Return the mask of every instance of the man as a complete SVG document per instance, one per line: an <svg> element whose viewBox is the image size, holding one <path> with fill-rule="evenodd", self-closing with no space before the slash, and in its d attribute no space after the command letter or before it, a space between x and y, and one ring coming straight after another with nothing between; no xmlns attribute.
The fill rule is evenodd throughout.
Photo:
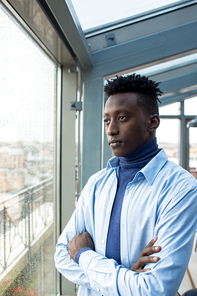
<svg viewBox="0 0 197 296"><path fill-rule="evenodd" d="M56 266L61 273L71 281L80 285L79 295L100 295L143 296L147 295L156 296L160 295L175 296L186 270L192 250L194 236L197 224L196 218L197 206L197 181L185 170L169 161L163 149L159 149L156 142L155 132L159 124L158 103L158 95L162 95L157 83L143 76L133 74L126 77L118 76L114 79L109 81L105 88L108 99L105 106L104 117L109 146L115 156L109 161L106 169L102 170L91 177L83 190L74 213L59 239L55 256ZM151 239L157 237L158 247L154 248L155 239L146 246ZM154 256L146 257L159 251L160 259ZM146 264L144 270L140 260Z"/></svg>

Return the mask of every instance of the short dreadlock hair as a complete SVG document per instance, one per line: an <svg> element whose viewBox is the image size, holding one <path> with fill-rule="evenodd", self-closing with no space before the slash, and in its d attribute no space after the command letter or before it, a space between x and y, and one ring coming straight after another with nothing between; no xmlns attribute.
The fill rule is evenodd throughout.
<svg viewBox="0 0 197 296"><path fill-rule="evenodd" d="M158 101L161 103L159 99L158 100L158 96L161 96L163 92L158 88L159 83L161 82L156 82L147 78L147 77L139 75L138 75L134 74L125 76L120 76L116 75L116 78L108 80L107 79L107 83L104 87L104 91L108 97L115 94L122 93L129 93L129 92L138 94L137 95L137 103L140 107L144 107L150 114L159 114L158 107Z"/></svg>

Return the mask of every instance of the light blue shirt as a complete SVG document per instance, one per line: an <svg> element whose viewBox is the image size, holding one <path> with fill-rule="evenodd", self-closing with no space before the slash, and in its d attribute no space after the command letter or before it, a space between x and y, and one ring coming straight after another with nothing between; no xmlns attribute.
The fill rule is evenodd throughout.
<svg viewBox="0 0 197 296"><path fill-rule="evenodd" d="M168 160L164 150L161 150L146 166L137 173L132 181L127 185L122 206L121 219L121 259L122 265L118 265L116 261L105 257L106 242L111 212L116 191L119 166L117 156L110 160L106 169L100 171L91 177L83 190L78 202L76 209L58 241L55 257L56 267L68 280L80 285L78 295L83 296L89 295L94 296L100 295L109 296L117 295L126 296L175 296L186 270L192 250L195 231L197 226L197 180L185 170ZM156 245L163 247L159 254L160 261L154 264L149 264L144 268L151 268L150 271L139 274L129 270L137 260L148 242L155 237L159 237ZM95 244L95 251L90 250L81 254L78 264L71 259L67 250L67 243L78 233L89 232Z"/></svg>

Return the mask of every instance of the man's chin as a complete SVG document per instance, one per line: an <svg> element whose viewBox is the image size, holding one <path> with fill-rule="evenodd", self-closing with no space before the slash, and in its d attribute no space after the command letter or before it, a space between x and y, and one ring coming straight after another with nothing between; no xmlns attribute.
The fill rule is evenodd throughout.
<svg viewBox="0 0 197 296"><path fill-rule="evenodd" d="M119 151L118 151L114 149L115 150L112 150L113 155L117 157L121 157L126 156L123 152Z"/></svg>
<svg viewBox="0 0 197 296"><path fill-rule="evenodd" d="M113 150L111 149L114 156L119 157L125 157L131 154L133 151L121 151L117 149L116 151L115 149Z"/></svg>

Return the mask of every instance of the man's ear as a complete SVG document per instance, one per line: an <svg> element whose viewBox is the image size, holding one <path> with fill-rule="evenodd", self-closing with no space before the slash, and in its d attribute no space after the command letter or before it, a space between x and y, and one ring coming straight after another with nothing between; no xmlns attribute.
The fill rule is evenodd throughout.
<svg viewBox="0 0 197 296"><path fill-rule="evenodd" d="M151 132L155 132L158 127L160 123L160 119L158 114L153 114L155 115L150 115L149 120L149 125L148 130Z"/></svg>

